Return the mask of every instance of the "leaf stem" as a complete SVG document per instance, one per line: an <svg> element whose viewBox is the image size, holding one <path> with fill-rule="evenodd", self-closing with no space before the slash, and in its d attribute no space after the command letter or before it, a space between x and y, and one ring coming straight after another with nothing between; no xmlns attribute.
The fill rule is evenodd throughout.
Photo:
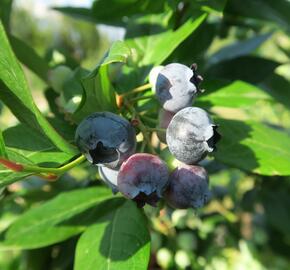
<svg viewBox="0 0 290 270"><path fill-rule="evenodd" d="M36 165L32 165L15 163L15 162L0 158L0 163L2 164L9 169L13 171L22 172L30 172L40 174L42 175L45 174L45 177L49 179L53 179L58 175L62 174L72 168L76 166L86 160L85 156L83 155L82 155L77 158L66 164L58 168L41 167Z"/></svg>
<svg viewBox="0 0 290 270"><path fill-rule="evenodd" d="M50 168L42 167L31 165L27 165L23 164L23 171L30 172L35 172L51 174L62 174L72 168L76 166L86 160L85 156L83 155L80 156L69 163L62 166L58 168Z"/></svg>

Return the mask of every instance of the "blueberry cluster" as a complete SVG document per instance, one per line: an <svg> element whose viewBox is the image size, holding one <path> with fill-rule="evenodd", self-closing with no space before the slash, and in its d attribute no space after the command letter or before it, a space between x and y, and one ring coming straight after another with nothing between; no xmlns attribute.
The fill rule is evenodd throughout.
<svg viewBox="0 0 290 270"><path fill-rule="evenodd" d="M162 107L159 113L159 122L157 127L166 129L166 137L162 131L157 134L160 140L167 144L172 155L178 160L183 163L171 173L169 179L169 184L165 192L165 198L168 204L175 208L186 208L190 207L197 208L202 207L207 201L210 195L208 184L209 182L206 170L196 164L206 157L207 154L215 150L215 146L220 137L217 128L206 111L200 108L191 106L199 92L204 92L200 88L200 83L204 80L201 76L197 74L197 65L193 64L190 68L184 65L177 63L173 63L162 67L154 68L150 74L150 82L153 86L153 90Z"/></svg>
<svg viewBox="0 0 290 270"><path fill-rule="evenodd" d="M205 111L196 107L190 107L199 90L199 84L202 80L201 76L197 75L195 64L190 68L176 63L161 67L154 68L150 74L150 82L157 98L163 106L159 114L159 128L166 129L166 137L162 131L158 134L161 140L167 143L170 151L174 157L184 163L170 173L165 162L155 155L146 153L135 153L136 147L136 137L135 130L131 123L121 116L108 112L97 112L84 119L77 128L75 138L76 143L81 152L86 156L87 160L98 167L100 177L112 189L113 193L121 192L126 197L135 201L140 208L147 203L153 206L163 197L173 208L203 207L209 196L208 177L204 168L194 165L204 158L208 152L212 152L215 148L215 144L220 135L216 132L216 126Z"/></svg>

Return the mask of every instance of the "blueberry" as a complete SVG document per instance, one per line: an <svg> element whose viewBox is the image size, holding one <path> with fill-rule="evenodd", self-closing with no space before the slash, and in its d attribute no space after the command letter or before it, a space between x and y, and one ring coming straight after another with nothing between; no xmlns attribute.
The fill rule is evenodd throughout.
<svg viewBox="0 0 290 270"><path fill-rule="evenodd" d="M135 201L139 207L143 207L147 203L153 206L156 206L156 204L161 197L163 192L167 185L169 176L168 169L164 161L163 161L157 156L151 154L143 153L137 153L128 158L121 166L118 176L117 180L118 186L119 191L126 197Z"/></svg>
<svg viewBox="0 0 290 270"><path fill-rule="evenodd" d="M196 65L194 65L190 68L184 65L177 63L174 63L167 65L159 71L155 87L156 91L156 96L159 101L162 105L165 110L173 112L176 112L186 107L191 106L193 99L199 90L199 84L202 80L201 76L197 75L196 70Z"/></svg>
<svg viewBox="0 0 290 270"><path fill-rule="evenodd" d="M112 190L112 191L115 195L118 191L117 182L118 170L114 170L104 166L98 166L98 171L101 178Z"/></svg>
<svg viewBox="0 0 290 270"><path fill-rule="evenodd" d="M151 84L152 90L155 94L156 90L156 83L159 72L165 67L163 66L157 66L152 68L149 74L149 83Z"/></svg>
<svg viewBox="0 0 290 270"><path fill-rule="evenodd" d="M187 164L195 164L204 158L207 154L207 153L211 152L216 148L215 144L221 138L217 131L217 127L212 121L206 111L200 108L194 107L189 107L183 109L174 115L167 129L166 134L166 139L170 152L174 155L176 159Z"/></svg>
<svg viewBox="0 0 290 270"><path fill-rule="evenodd" d="M118 168L122 163L126 159L135 151L136 143L136 138L135 131L131 124L125 119L115 114L108 112L97 112L87 117L78 125L75 136L76 143L81 152L84 153L89 161L94 164L103 164L108 167L113 168Z"/></svg>
<svg viewBox="0 0 290 270"><path fill-rule="evenodd" d="M168 111L167 111L162 108L159 110L158 119L158 123L157 128L163 129L167 129L167 128L175 113ZM158 137L161 142L166 143L166 132L158 131L157 134Z"/></svg>
<svg viewBox="0 0 290 270"><path fill-rule="evenodd" d="M183 164L177 168L170 174L169 179L169 184L165 192L164 196L166 201L171 207L175 208L184 209L192 207L193 208L199 208L205 205L210 197L209 185L209 181L207 173L203 167Z"/></svg>

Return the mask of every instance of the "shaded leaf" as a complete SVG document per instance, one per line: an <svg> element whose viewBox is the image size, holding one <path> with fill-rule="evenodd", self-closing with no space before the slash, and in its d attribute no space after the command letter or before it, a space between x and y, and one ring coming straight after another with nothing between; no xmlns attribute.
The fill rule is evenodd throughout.
<svg viewBox="0 0 290 270"><path fill-rule="evenodd" d="M249 39L237 42L228 46L226 46L221 49L215 53L209 56L207 63L208 66L215 64L219 62L235 58L241 56L246 55L250 53L260 46L263 43L273 34L271 33L265 33L267 34L259 35L255 36Z"/></svg>
<svg viewBox="0 0 290 270"><path fill-rule="evenodd" d="M136 206L134 202L128 201L126 203L86 230L80 238L76 248L75 270L88 269L86 270L95 269L96 265L97 265L99 269L112 269L119 270L136 269L144 270L148 267L150 252L150 236L147 227L145 215Z"/></svg>
<svg viewBox="0 0 290 270"><path fill-rule="evenodd" d="M266 218L269 224L271 225L279 231L286 235L290 235L289 227L290 225L290 213L288 205L289 205L290 201L288 192L285 190L275 190L275 192L274 193L270 192L266 192L262 193L263 203L265 210Z"/></svg>
<svg viewBox="0 0 290 270"><path fill-rule="evenodd" d="M216 121L219 126L219 131L223 137L217 145L217 150L213 155L220 161L231 166L255 173L265 175L290 175L289 158L290 160L290 144L289 135L287 133L268 126L264 124L252 121L237 121L233 120L217 119Z"/></svg>
<svg viewBox="0 0 290 270"><path fill-rule="evenodd" d="M116 26L126 26L126 20L124 20L125 17L129 17L136 14L144 14L160 12L163 10L164 2L166 2L162 0L158 1L144 0L128 0L124 1L116 0L111 0L108 9L108 0L99 0L94 2L92 8L90 9L76 7L58 7L54 9L59 11L70 16L89 21L97 23L106 24Z"/></svg>
<svg viewBox="0 0 290 270"><path fill-rule="evenodd" d="M242 80L246 81L250 83L258 83L266 79L280 64L280 63L270 60L263 58L252 56L242 56L234 59L220 62L210 67L206 72L205 77L209 78L213 78L235 80Z"/></svg>
<svg viewBox="0 0 290 270"><path fill-rule="evenodd" d="M287 79L279 75L274 73L269 76L265 80L261 85L269 94L279 102L283 104L287 107L290 108L290 86L289 88L290 83Z"/></svg>
<svg viewBox="0 0 290 270"><path fill-rule="evenodd" d="M2 21L6 31L9 31L10 16L12 7L12 0L1 0L0 7L0 18Z"/></svg>
<svg viewBox="0 0 290 270"><path fill-rule="evenodd" d="M290 5L289 1L285 0L274 0L276 1L268 0L246 0L242 3L238 0L232 0L227 2L225 9L225 13L235 15L246 17L268 21L274 22L282 26L286 29L289 29L290 21L289 12L290 14Z"/></svg>

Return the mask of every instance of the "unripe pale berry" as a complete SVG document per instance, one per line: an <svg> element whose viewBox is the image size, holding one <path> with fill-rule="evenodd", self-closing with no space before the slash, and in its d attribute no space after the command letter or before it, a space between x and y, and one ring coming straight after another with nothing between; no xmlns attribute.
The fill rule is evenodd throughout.
<svg viewBox="0 0 290 270"><path fill-rule="evenodd" d="M201 160L206 157L207 153L211 152L216 148L215 144L221 138L217 131L217 127L212 121L206 111L200 108L194 107L187 107L175 114L170 123L167 129L166 134L166 139L170 152L179 160L187 164L195 164Z"/></svg>
<svg viewBox="0 0 290 270"><path fill-rule="evenodd" d="M169 179L169 184L164 194L166 202L172 207L175 208L184 209L192 207L193 208L199 208L205 205L210 197L209 184L208 176L204 168L197 166L183 164L177 168L170 174Z"/></svg>
<svg viewBox="0 0 290 270"><path fill-rule="evenodd" d="M75 136L76 143L81 152L84 153L89 161L94 164L102 164L111 168L118 168L122 163L126 159L135 151L136 143L136 138L135 131L131 124L124 118L109 112L97 112L87 117L78 125Z"/></svg>
<svg viewBox="0 0 290 270"><path fill-rule="evenodd" d="M156 204L161 197L164 190L168 182L168 175L169 177L168 169L165 163L157 156L151 154L143 153L138 153L129 157L121 166L118 176L117 181L119 190L124 196L137 202L137 206L142 207L147 203L153 206L156 206Z"/></svg>

